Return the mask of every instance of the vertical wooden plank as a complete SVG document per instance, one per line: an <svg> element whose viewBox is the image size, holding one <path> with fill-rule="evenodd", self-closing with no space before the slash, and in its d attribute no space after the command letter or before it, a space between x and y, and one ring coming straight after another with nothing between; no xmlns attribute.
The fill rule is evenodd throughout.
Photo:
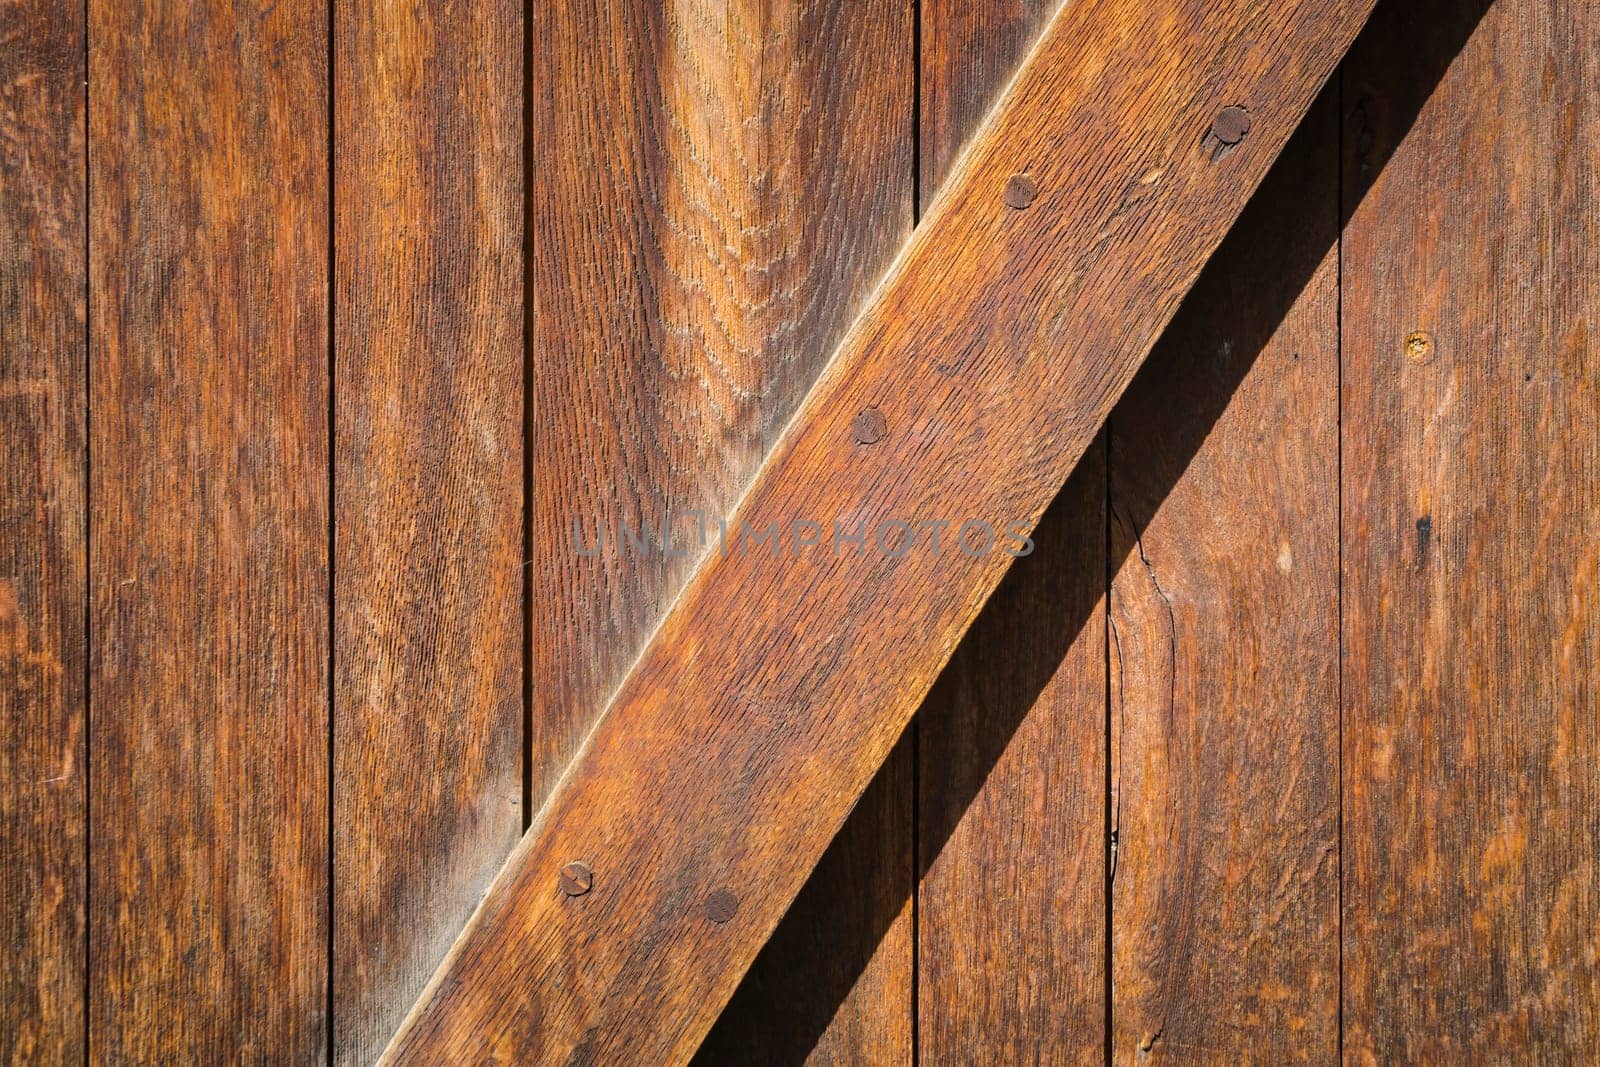
<svg viewBox="0 0 1600 1067"><path fill-rule="evenodd" d="M1104 1048L1105 728L1105 452L1103 439L1089 449L1033 534L1034 553L1015 561L918 712L919 767L918 1024L920 1057L930 1062L1101 1062Z"/></svg>
<svg viewBox="0 0 1600 1067"><path fill-rule="evenodd" d="M938 1064L982 1057L1011 1061L1095 1061L1102 1055L1104 1005L1105 451L1097 438L1035 532L1035 554L1016 563L965 638L913 722L918 748L918 1020L920 1056ZM1053 0L924 0L922 11L920 149L922 202L929 204L964 146L1058 4Z"/></svg>
<svg viewBox="0 0 1600 1067"><path fill-rule="evenodd" d="M1591 1062L1600 1043L1600 721L1600 355L1595 342L1600 303L1600 53L1600 10L1593 5L1500 0L1476 24L1482 4L1389 5L1376 32L1350 55L1346 86L1344 272L1344 1008L1346 1053L1355 1061ZM1444 74L1413 122L1391 85L1396 70Z"/></svg>
<svg viewBox="0 0 1600 1067"><path fill-rule="evenodd" d="M1115 1062L1280 1059L1332 1062L1338 1045L1338 496L1337 92L1325 91L1206 270L1109 422L1114 575L1111 597L1112 1051Z"/></svg>
<svg viewBox="0 0 1600 1067"><path fill-rule="evenodd" d="M535 4L530 29L530 192L532 416L532 802L541 803L702 551L699 510L716 542L716 518L727 513L911 227L913 212L913 4L834 1L796 5L749 0ZM904 763L872 789L836 842L821 881L801 899L704 1046L703 1060L757 1062L810 1055L822 1062L904 1063L910 1053L910 778ZM627 530L659 540L670 522L671 553L629 545ZM835 947L831 958L814 950L819 938ZM606 533L606 547L592 551L596 529Z"/></svg>
<svg viewBox="0 0 1600 1067"><path fill-rule="evenodd" d="M0 944L6 946L0 976L0 1063L75 1063L83 1058L85 715L84 611L85 599L85 207L84 22L81 4L63 8L46 0L29 0L0 7L0 736Z"/></svg>
<svg viewBox="0 0 1600 1067"><path fill-rule="evenodd" d="M327 8L312 0L245 3L91 0L89 138L93 172L90 201L91 563L91 1050L96 1062L311 1061L325 1055L328 867Z"/></svg>
<svg viewBox="0 0 1600 1067"><path fill-rule="evenodd" d="M380 1052L469 916L522 830L523 644L523 6L520 0L403 4L353 0L335 6L335 467L334 964L335 1059L342 1063L369 1063Z"/></svg>

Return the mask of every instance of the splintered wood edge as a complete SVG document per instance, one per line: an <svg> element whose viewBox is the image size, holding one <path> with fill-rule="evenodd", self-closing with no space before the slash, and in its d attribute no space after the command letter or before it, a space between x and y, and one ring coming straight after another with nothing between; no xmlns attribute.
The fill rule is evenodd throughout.
<svg viewBox="0 0 1600 1067"><path fill-rule="evenodd" d="M1204 17L1117 0L1079 0L1059 9L734 510L734 521L772 513L775 504L873 506L973 500L976 514L1039 517L1366 19L1372 0L1285 6L1266 0L1227 0ZM1005 568L1003 561L919 557L818 567L708 551L384 1054L388 1063L457 1053L548 1061L616 1042L672 1060L692 1052ZM873 396L891 405L886 439L859 457L849 427ZM596 867L595 889L565 911L555 883L560 865L582 853ZM1007 447L976 451L970 438L990 426L1008 431ZM706 907L726 883L741 886L737 910ZM1225 107L1249 106L1251 130L1215 120ZM1034 195L1001 195L1015 173L1028 173ZM595 1021L615 999L628 1001L627 1019ZM775 654L762 629L798 635ZM675 788L677 818L653 794Z"/></svg>

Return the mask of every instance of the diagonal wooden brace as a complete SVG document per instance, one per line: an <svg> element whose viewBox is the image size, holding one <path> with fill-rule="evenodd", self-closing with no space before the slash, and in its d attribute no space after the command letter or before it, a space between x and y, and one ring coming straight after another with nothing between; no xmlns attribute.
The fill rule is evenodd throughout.
<svg viewBox="0 0 1600 1067"><path fill-rule="evenodd" d="M759 473L737 511L660 627L387 1052L389 1062L679 1062L690 1056L892 745L1021 542L1072 468L1369 13L1371 0L1070 0L1054 19ZM579 860L593 873L585 893L562 892L561 868ZM740 535L777 524L777 544ZM813 523L824 531L816 545L796 545Z"/></svg>

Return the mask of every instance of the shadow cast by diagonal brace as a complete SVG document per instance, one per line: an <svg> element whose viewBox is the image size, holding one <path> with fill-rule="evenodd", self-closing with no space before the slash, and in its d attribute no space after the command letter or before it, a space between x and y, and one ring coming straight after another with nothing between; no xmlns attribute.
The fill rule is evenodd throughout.
<svg viewBox="0 0 1600 1067"><path fill-rule="evenodd" d="M863 795L702 1045L696 1064L799 1064L812 1053L910 903L917 884L937 859L1017 731L1085 627L1102 625L1107 578L1124 561L1108 558L1104 444L1095 443L1045 513L1034 534L1036 552L1014 564L970 628L895 750ZM1157 428L1136 456L1117 455L1116 462L1142 463L1156 504L1176 485L1251 368L1336 242L1338 230L1358 205L1493 0L1382 0L1352 48L1382 80L1346 86L1339 114L1341 66L1210 261L1129 389L1129 395L1170 394L1173 419ZM1331 165L1343 171L1342 203L1307 203L1307 167ZM915 1028L914 975L889 987L905 1001L906 1018L894 1024L907 1034ZM913 730L921 734L921 811L914 817ZM1225 353L1196 366L1197 337L1230 341L1204 350ZM1326 144L1343 127L1344 159ZM959 745L959 759L934 765L929 755L949 753ZM1252 303L1249 315L1230 315L1244 293ZM980 706L972 707L972 678L981 676Z"/></svg>

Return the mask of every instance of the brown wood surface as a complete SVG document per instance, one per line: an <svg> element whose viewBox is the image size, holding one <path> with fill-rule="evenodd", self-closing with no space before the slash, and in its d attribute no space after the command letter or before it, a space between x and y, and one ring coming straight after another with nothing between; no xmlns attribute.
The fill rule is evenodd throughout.
<svg viewBox="0 0 1600 1067"><path fill-rule="evenodd" d="M91 520L90 1058L96 1062L313 1061L325 1056L328 958L328 254L327 7L305 0L250 5L92 0L89 6Z"/></svg>
<svg viewBox="0 0 1600 1067"><path fill-rule="evenodd" d="M531 435L532 585L531 797L542 801L701 553L693 511L726 515L911 227L913 212L913 4L833 0L803 5L631 1L548 5L530 32ZM831 868L854 885L848 904L823 886L797 903L788 925L803 941L779 937L705 1051L710 1062L767 1062L802 1045L825 1061L896 1062L910 1051L909 768L869 793L835 847ZM628 547L623 528L659 534L669 513L675 555ZM819 955L811 940L820 926L834 944L872 942L870 963L855 968L850 951ZM583 556L572 538L575 523L590 547L598 527L610 536L599 555Z"/></svg>
<svg viewBox="0 0 1600 1067"><path fill-rule="evenodd" d="M967 144L1052 15L1061 5L1061 0L920 0L919 159L919 188L922 205L927 206L948 175L962 148Z"/></svg>
<svg viewBox="0 0 1600 1067"><path fill-rule="evenodd" d="M85 217L84 8L31 0L0 6L0 733L0 1063L79 1063L84 1056L85 792L85 365Z"/></svg>
<svg viewBox="0 0 1600 1067"><path fill-rule="evenodd" d="M888 1066L913 1062L915 1009L913 987L912 750L905 736L877 773L752 965L696 1053L694 1063L706 1067L794 1064Z"/></svg>
<svg viewBox="0 0 1600 1067"><path fill-rule="evenodd" d="M1344 1052L1354 1062L1592 1062L1600 1039L1600 746L1600 358L1595 339L1600 300L1600 114L1600 10L1591 5L1499 0L1473 30L1481 4L1396 5L1348 65L1345 87L1346 211L1343 258L1344 740ZM1440 71L1443 79L1411 122L1413 102L1383 89L1395 67Z"/></svg>
<svg viewBox="0 0 1600 1067"><path fill-rule="evenodd" d="M1112 1061L1125 1062L1335 1061L1338 1047L1338 274L1338 125L1336 86L1323 94L1206 270L1109 421L1113 567L1110 622L1112 898Z"/></svg>
<svg viewBox="0 0 1600 1067"><path fill-rule="evenodd" d="M535 808L546 797L701 555L698 510L711 525L730 510L913 224L911 0L864 4L843 0L775 5L759 0L620 0L536 5L530 33L530 281L532 596L531 798ZM628 548L625 529L658 539L670 523L673 554ZM592 549L597 527L611 538L603 551L582 554L574 526Z"/></svg>
<svg viewBox="0 0 1600 1067"><path fill-rule="evenodd" d="M1014 563L917 713L919 752L918 1028L920 1057L931 1063L1102 1063L1105 1037L1105 443L1099 436L1035 529L1035 553Z"/></svg>
<svg viewBox="0 0 1600 1067"><path fill-rule="evenodd" d="M549 802L391 1050L397 1062L660 1062L825 1063L1315 1060L1588 1062L1600 1045L1600 546L1600 359L1596 359L1598 14L1529 0L1387 0L1293 140L1277 151L1367 6L1300 0L847 3L374 5L25 3L0 6L0 926L0 1062L356 1062L375 1058L475 907L534 805ZM755 545L670 556L615 541L672 510L678 542L737 505L734 521L1037 520L1028 559L935 553L924 525L907 555ZM1043 50L966 163L957 154L1047 19ZM918 191L931 217L877 293ZM1230 103L1251 114L1242 144L1219 143L1211 122ZM558 871L578 859L595 871L585 894L563 894ZM599 559L577 553L571 522L614 538Z"/></svg>
<svg viewBox="0 0 1600 1067"><path fill-rule="evenodd" d="M699 1050L698 1062L908 1063L913 1053L910 1025L921 1027L919 1053L937 1062L959 1048L1061 1048L1063 1035L1083 1048L1099 1048L1079 1024L1101 1012L1103 904L1097 890L1066 876L1090 873L1076 846L1097 850L1103 816L1102 721L1091 705L1103 696L1102 630L1087 627L1062 660L1056 643L1069 618L1085 613L1080 578L1099 583L1105 563L1083 549L1103 544L1103 487L1066 491L1047 527L1064 553L1025 568L1013 594L996 596L840 831ZM937 2L919 5L919 201L925 207L1058 4L1054 2ZM1087 818L1015 819L1013 811L1028 811L1053 760L1066 759ZM1001 766L995 758L1026 711L1032 744L1019 745ZM910 1003L912 909L917 913L917 1004ZM1098 443L1079 466L1104 475ZM1060 666L1061 680L1046 688L1038 671ZM1032 685L1038 710L1021 705L1022 688ZM1004 890L989 884L997 868L1006 871ZM842 884L860 901L841 907ZM910 858L913 840L925 843L921 858Z"/></svg>
<svg viewBox="0 0 1600 1067"><path fill-rule="evenodd" d="M1194 8L1093 0L1066 6L857 324L741 502L735 522L756 530L801 519L874 530L885 520L1033 524L1083 453L1117 397L1365 18L1366 2L1271 4L1242 0ZM892 526L881 545L775 555L740 538L697 570L388 1053L399 1063L494 1056L518 1060L686 1059L735 987L1010 560L998 549L972 556L905 543ZM1225 146L1210 131L1221 110L1243 103L1254 118L1249 137ZM594 867L594 888L578 897L557 890L557 870L576 858Z"/></svg>
<svg viewBox="0 0 1600 1067"><path fill-rule="evenodd" d="M335 712L333 724L333 915L335 1060L366 1064L376 1058L460 930L523 829L523 192L522 175L523 5L515 0L487 0L470 4L340 3L335 18L335 470Z"/></svg>
<svg viewBox="0 0 1600 1067"><path fill-rule="evenodd" d="M1016 563L963 640L913 721L918 753L918 1053L930 1063L964 1062L977 1056L1009 1062L1101 1061L1104 1045L1105 981L1105 459L1103 439L1095 440L1035 531L1035 555ZM935 0L922 4L921 153L924 203L928 201L1057 6L1054 2Z"/></svg>

